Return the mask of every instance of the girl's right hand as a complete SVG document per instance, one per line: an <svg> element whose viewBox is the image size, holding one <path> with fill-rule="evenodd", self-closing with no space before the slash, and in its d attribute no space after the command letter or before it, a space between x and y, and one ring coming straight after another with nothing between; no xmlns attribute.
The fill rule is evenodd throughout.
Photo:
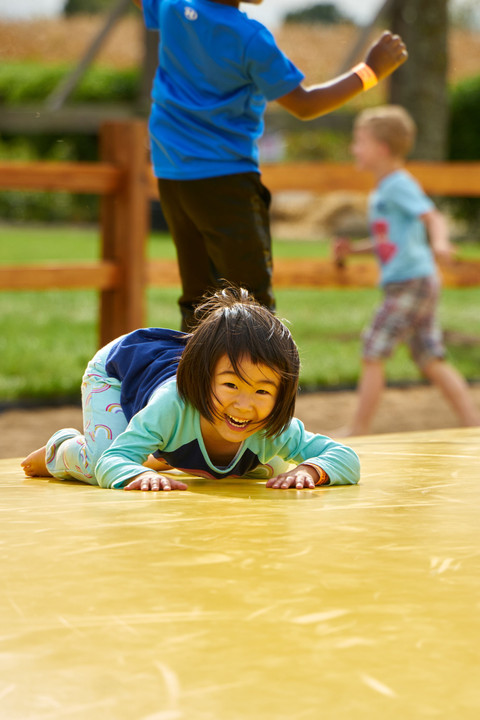
<svg viewBox="0 0 480 720"><path fill-rule="evenodd" d="M399 35L393 35L390 31L385 31L376 43L370 49L364 62L372 69L379 80L389 75L407 60L408 54L406 47Z"/></svg>
<svg viewBox="0 0 480 720"><path fill-rule="evenodd" d="M151 471L147 471L135 477L129 484L124 487L124 490L158 491L185 490L189 487L184 483L177 480Z"/></svg>

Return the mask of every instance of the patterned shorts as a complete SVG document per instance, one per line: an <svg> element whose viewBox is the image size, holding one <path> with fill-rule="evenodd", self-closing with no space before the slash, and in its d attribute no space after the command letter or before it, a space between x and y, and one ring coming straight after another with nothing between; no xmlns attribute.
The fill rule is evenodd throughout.
<svg viewBox="0 0 480 720"><path fill-rule="evenodd" d="M421 369L433 358L443 358L445 354L441 331L438 324L436 314L440 287L438 279L434 277L425 277L397 283L389 283L384 286L384 301L378 309L369 328L363 333L363 351L362 355L364 359L388 358L399 343L405 342L409 348L412 358Z"/></svg>

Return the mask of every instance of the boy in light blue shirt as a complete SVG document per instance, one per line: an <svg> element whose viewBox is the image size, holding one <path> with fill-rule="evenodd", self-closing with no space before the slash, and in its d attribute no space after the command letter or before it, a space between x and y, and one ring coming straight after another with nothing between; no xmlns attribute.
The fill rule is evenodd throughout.
<svg viewBox="0 0 480 720"><path fill-rule="evenodd" d="M384 293L384 298L363 338L362 374L360 382L358 402L351 426L338 435L360 435L368 432L384 387L384 362L400 342L406 343L414 360L425 377L438 386L464 426L480 426L480 414L475 406L463 377L444 360L445 352L437 317L437 310L440 286L434 258L448 262L453 251L449 239L446 221L412 176L404 168L404 162L413 144L416 130L413 120L405 110L398 106L384 106L367 110L360 114L355 123L352 151L359 168L374 173L377 183L369 202L370 240L353 245L344 238L336 240L335 251L337 260L342 260L350 253L375 252L380 268L380 284Z"/></svg>
<svg viewBox="0 0 480 720"><path fill-rule="evenodd" d="M371 194L369 206L369 214L371 234L375 244L375 250L379 261L381 276L380 283L383 287L389 283L436 275L435 262L428 238L424 218L436 213L433 202L426 196L412 176L403 169L398 169L380 180L378 186Z"/></svg>
<svg viewBox="0 0 480 720"><path fill-rule="evenodd" d="M263 132L266 102L275 101L298 118L308 120L334 110L393 71L407 59L406 47L398 36L385 32L367 54L366 61L340 77L322 85L306 87L302 84L305 75L279 50L272 34L260 23L240 11L240 0L133 0L142 9L147 29L160 30L159 60L153 86L149 127L152 159L164 214L176 246L183 291L179 301L182 316L182 331L194 326L194 308L205 292L221 285L222 279L247 288L260 303L274 311L275 303L272 288L272 259L269 215L270 193L260 179L257 142Z"/></svg>

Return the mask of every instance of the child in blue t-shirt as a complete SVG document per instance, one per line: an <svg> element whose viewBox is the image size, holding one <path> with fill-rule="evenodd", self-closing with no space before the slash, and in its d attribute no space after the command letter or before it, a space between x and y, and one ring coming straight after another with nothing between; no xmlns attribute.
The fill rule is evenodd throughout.
<svg viewBox="0 0 480 720"><path fill-rule="evenodd" d="M246 476L266 480L269 489L313 488L317 485L353 484L359 480L359 461L354 451L326 437L306 431L302 423L293 417L300 365L297 348L287 327L267 309L254 301L244 289L224 288L197 308L198 324L190 335L171 330L150 328L135 331L112 342L97 353L87 367L82 383L83 433L70 428L57 431L45 446L32 453L21 463L27 476L51 475L60 479L75 479L101 487L147 490L184 490L188 485L165 471L174 469L213 480Z"/></svg>
<svg viewBox="0 0 480 720"><path fill-rule="evenodd" d="M143 11L147 29L160 30L159 61L153 85L149 126L152 162L159 189L162 208L175 244L182 284L182 294L179 300L183 331L192 328L194 308L205 292L219 286L222 279L246 287L260 303L273 310L275 305L271 282L272 264L269 213L270 195L259 175L257 142L262 133L266 103L275 100L290 113L303 120L312 119L333 110L393 72L408 56L400 37L385 32L367 54L366 61L340 77L322 85L307 87L302 84L304 75L278 48L271 33L260 23L239 10L240 0L133 0Z"/></svg>
<svg viewBox="0 0 480 720"><path fill-rule="evenodd" d="M480 414L474 404L464 379L444 358L445 352L437 317L437 309L440 287L434 258L448 262L453 250L449 240L447 226L444 218L411 175L404 168L404 162L413 144L416 131L413 118L400 106L383 106L363 111L355 122L352 149L358 168L374 173L377 184L370 198L369 215L371 237L369 241L352 244L345 238L337 239L334 248L336 259L342 261L350 253L374 252L380 265L380 283L385 297L363 337L362 371L357 407L350 427L341 435L360 435L368 432L384 386L384 362L401 341L407 344L413 359L425 377L438 386L456 413L463 426L480 426Z"/></svg>

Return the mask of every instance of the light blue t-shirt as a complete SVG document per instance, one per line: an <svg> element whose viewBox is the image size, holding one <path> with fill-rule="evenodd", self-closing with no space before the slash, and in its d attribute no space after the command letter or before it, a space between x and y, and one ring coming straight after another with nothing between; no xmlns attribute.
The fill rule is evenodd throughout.
<svg viewBox="0 0 480 720"><path fill-rule="evenodd" d="M395 282L400 282L422 277L428 277L436 273L434 258L428 240L426 229L421 216L434 208L434 204L425 194L415 179L404 169L393 172L383 179L371 194L369 212L370 232L375 244L381 271L380 285Z"/></svg>
<svg viewBox="0 0 480 720"><path fill-rule="evenodd" d="M207 0L142 0L146 28L160 30L159 63L153 84L151 112L149 126L155 176L167 179L197 179L259 170L257 142L263 131L263 117L267 101L274 100L290 92L300 84L304 76L278 48L271 33L260 23L234 7Z"/></svg>

